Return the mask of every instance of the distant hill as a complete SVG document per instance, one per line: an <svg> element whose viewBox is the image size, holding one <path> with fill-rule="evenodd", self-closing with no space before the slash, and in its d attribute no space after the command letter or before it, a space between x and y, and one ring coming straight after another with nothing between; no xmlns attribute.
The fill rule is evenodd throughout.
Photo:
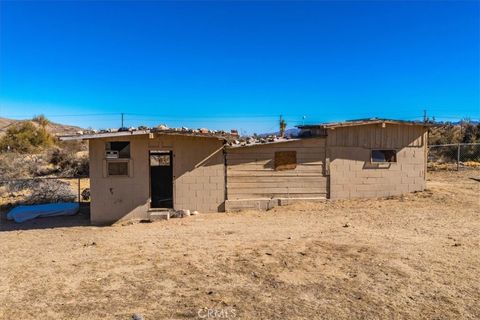
<svg viewBox="0 0 480 320"><path fill-rule="evenodd" d="M299 129L295 128L290 128L285 131L285 136L288 137L297 137L300 131ZM275 132L273 133L266 133L258 134L259 137L265 137L273 135L279 136L280 134L280 132Z"/></svg>
<svg viewBox="0 0 480 320"><path fill-rule="evenodd" d="M480 123L477 121L472 121L468 122L462 122L448 123L438 122L433 124L429 131L429 145L445 144L458 143L462 142L467 143L476 143L480 142Z"/></svg>
<svg viewBox="0 0 480 320"><path fill-rule="evenodd" d="M82 128L75 126L60 124L52 122L47 125L47 130L50 134L55 135L61 135L74 134L79 131L83 130ZM9 127L16 125L21 123L30 121L36 125L39 124L34 121L30 120L19 120L4 118L0 117L0 135L4 134Z"/></svg>

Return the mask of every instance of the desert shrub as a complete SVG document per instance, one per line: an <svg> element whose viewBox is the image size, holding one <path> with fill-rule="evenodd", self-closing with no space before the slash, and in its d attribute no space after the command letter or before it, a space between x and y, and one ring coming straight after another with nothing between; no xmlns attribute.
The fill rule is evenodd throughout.
<svg viewBox="0 0 480 320"><path fill-rule="evenodd" d="M56 148L51 150L49 154L49 162L53 165L57 166L57 173L61 176L87 176L89 172L89 166L88 155L85 154L81 155L72 151L65 149Z"/></svg>
<svg viewBox="0 0 480 320"><path fill-rule="evenodd" d="M480 135L480 132L478 132L479 126L475 126L475 125L471 123L467 123L464 125L462 141L464 143L475 143L479 141L480 140L477 140Z"/></svg>
<svg viewBox="0 0 480 320"><path fill-rule="evenodd" d="M88 145L86 141L57 141L56 145L57 147L66 151L74 153L82 151L88 151Z"/></svg>
<svg viewBox="0 0 480 320"><path fill-rule="evenodd" d="M48 147L54 144L54 138L46 131L45 127L37 127L31 122L24 122L22 123L8 128L4 136L0 140L0 151L12 151L22 153L30 153L37 150Z"/></svg>
<svg viewBox="0 0 480 320"><path fill-rule="evenodd" d="M57 148L55 148L49 152L49 162L54 165L61 165L67 162L70 162L70 160L73 156L73 155L61 149Z"/></svg>
<svg viewBox="0 0 480 320"><path fill-rule="evenodd" d="M50 124L50 120L49 120L42 114L38 115L35 115L32 119L32 121L38 123L41 127L45 128L46 126Z"/></svg>
<svg viewBox="0 0 480 320"><path fill-rule="evenodd" d="M68 202L75 201L76 197L75 191L74 191L69 183L61 180L51 179L30 179L26 180L17 180L1 183L1 190L4 198L8 197L10 205L27 204L42 204L49 203Z"/></svg>
<svg viewBox="0 0 480 320"><path fill-rule="evenodd" d="M51 203L66 202L70 202L75 200L76 196L71 187L69 183L64 181L58 180L51 180L40 179L36 180L33 180L29 189L30 193L26 198L24 202L26 204L38 204Z"/></svg>
<svg viewBox="0 0 480 320"><path fill-rule="evenodd" d="M0 155L0 175L1 179L11 179L28 178L37 175L38 170L42 167L43 161L41 157L37 155L33 155L13 153L4 153Z"/></svg>

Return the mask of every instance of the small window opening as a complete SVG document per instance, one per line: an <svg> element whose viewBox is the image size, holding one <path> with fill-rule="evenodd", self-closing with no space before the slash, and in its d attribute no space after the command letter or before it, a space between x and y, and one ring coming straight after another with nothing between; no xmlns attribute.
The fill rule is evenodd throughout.
<svg viewBox="0 0 480 320"><path fill-rule="evenodd" d="M129 174L129 162L127 161L107 161L107 168L108 176L128 176Z"/></svg>
<svg viewBox="0 0 480 320"><path fill-rule="evenodd" d="M106 153L106 157L109 158L130 158L130 142L126 141L117 141L113 142L106 142L106 147L105 145Z"/></svg>
<svg viewBox="0 0 480 320"><path fill-rule="evenodd" d="M275 153L274 166L276 171L292 170L296 168L297 164L296 151L277 151Z"/></svg>
<svg viewBox="0 0 480 320"><path fill-rule="evenodd" d="M371 162L374 163L392 163L397 162L397 158L396 154L397 154L396 150L372 150L371 155Z"/></svg>
<svg viewBox="0 0 480 320"><path fill-rule="evenodd" d="M150 166L170 166L170 160L171 158L170 153L163 154L159 154L151 153L150 156Z"/></svg>

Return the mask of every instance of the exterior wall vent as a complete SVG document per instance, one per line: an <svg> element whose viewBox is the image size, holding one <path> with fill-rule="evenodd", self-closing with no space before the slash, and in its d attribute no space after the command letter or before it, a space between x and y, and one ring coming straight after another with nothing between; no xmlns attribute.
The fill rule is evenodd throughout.
<svg viewBox="0 0 480 320"><path fill-rule="evenodd" d="M117 151L111 150L107 150L106 149L105 154L106 159L118 159L119 157L119 152Z"/></svg>

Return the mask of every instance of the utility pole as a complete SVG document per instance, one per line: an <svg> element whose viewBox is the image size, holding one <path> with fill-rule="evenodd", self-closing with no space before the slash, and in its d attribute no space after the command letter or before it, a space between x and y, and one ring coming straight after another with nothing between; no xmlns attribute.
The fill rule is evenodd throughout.
<svg viewBox="0 0 480 320"><path fill-rule="evenodd" d="M428 120L427 115L427 111L428 110L424 109L423 118L424 123L426 123Z"/></svg>
<svg viewBox="0 0 480 320"><path fill-rule="evenodd" d="M125 127L124 126L124 113L121 113L121 128Z"/></svg>

